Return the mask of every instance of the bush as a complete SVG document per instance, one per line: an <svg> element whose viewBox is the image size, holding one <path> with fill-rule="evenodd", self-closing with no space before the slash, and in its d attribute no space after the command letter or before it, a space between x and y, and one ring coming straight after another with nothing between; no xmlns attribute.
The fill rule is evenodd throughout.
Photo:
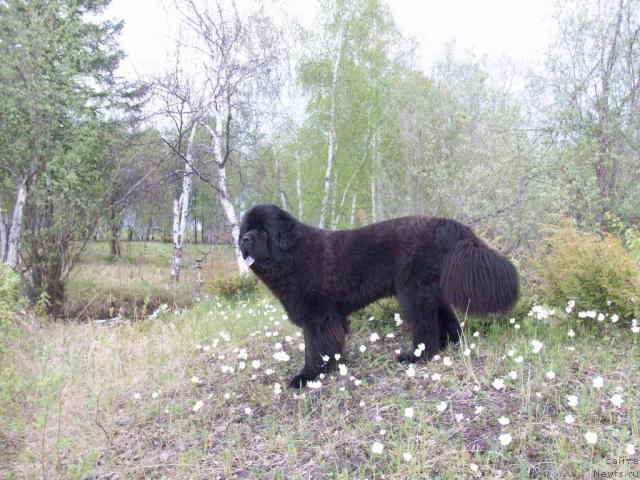
<svg viewBox="0 0 640 480"><path fill-rule="evenodd" d="M18 275L9 267L3 263L0 263L0 326L5 324L10 320L13 310L17 307L20 280Z"/></svg>
<svg viewBox="0 0 640 480"><path fill-rule="evenodd" d="M352 327L354 331L363 330L369 330L384 333L396 330L396 326L394 318L396 314L400 313L400 307L398 301L394 296L389 298L384 298L373 303L356 312L352 316Z"/></svg>
<svg viewBox="0 0 640 480"><path fill-rule="evenodd" d="M207 283L208 290L213 294L222 296L230 299L235 297L247 295L255 291L258 284L257 277L251 274L243 275L236 274L227 276L216 278Z"/></svg>
<svg viewBox="0 0 640 480"><path fill-rule="evenodd" d="M536 255L532 262L532 272L536 284L545 303L561 306L571 299L575 300L579 309L586 310L608 311L629 318L637 314L639 304L638 297L640 293L639 269L633 258L624 248L620 240L608 234L598 235L579 231L567 221L558 226L549 226L544 231L545 237L536 251Z"/></svg>

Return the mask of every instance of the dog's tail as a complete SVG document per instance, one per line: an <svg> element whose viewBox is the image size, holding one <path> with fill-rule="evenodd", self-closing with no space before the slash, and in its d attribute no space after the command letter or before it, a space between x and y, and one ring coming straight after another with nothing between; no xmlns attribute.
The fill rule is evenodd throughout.
<svg viewBox="0 0 640 480"><path fill-rule="evenodd" d="M439 244L447 245L449 252L445 255L441 268L440 289L445 302L457 307L463 312L475 315L485 315L491 313L506 313L515 305L519 296L518 272L508 258L490 247L474 235L471 229L453 221L448 225L444 225L438 230Z"/></svg>

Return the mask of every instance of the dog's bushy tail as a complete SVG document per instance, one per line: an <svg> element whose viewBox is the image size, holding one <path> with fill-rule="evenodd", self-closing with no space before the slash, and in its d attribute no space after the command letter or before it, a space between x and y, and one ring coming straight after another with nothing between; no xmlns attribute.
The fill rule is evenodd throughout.
<svg viewBox="0 0 640 480"><path fill-rule="evenodd" d="M515 305L519 296L519 284L517 271L508 258L490 247L474 235L468 227L464 227L464 238L460 238L460 231L449 245L454 245L445 256L441 269L440 284L441 294L446 302L471 315L485 315L491 313L506 313Z"/></svg>

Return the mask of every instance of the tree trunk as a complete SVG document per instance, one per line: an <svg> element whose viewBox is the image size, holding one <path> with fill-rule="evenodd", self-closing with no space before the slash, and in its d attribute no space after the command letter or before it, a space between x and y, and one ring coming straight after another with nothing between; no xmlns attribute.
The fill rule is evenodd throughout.
<svg viewBox="0 0 640 480"><path fill-rule="evenodd" d="M193 215L193 243L197 245L198 239L198 223L196 214L197 208L197 190L198 189L194 190L193 201L193 209L192 207Z"/></svg>
<svg viewBox="0 0 640 480"><path fill-rule="evenodd" d="M10 266L11 268L16 269L18 263L19 249L21 238L21 233L23 218L23 213L27 195L27 177L21 177L18 182L16 197L11 224L8 235L7 246L6 264Z"/></svg>
<svg viewBox="0 0 640 480"><path fill-rule="evenodd" d="M217 195L231 229L231 240L239 272L242 276L248 274L248 267L243 257L239 247L239 235L240 231L238 219L227 189L226 160L222 150L223 146L223 117L219 110L214 110L215 122L215 129L211 129L209 126L205 125L212 137L214 159L218 168L217 185Z"/></svg>
<svg viewBox="0 0 640 480"><path fill-rule="evenodd" d="M0 212L0 262L5 262L6 258L8 238L8 217L4 212Z"/></svg>
<svg viewBox="0 0 640 480"><path fill-rule="evenodd" d="M110 250L111 256L115 259L119 258L121 251L121 239L122 219L120 215L113 210L112 209L110 216L110 231L111 235L110 240Z"/></svg>
<svg viewBox="0 0 640 480"><path fill-rule="evenodd" d="M301 160L299 152L296 149L295 159L296 157L296 186L298 205L298 218L302 221L303 213L302 193L301 172Z"/></svg>
<svg viewBox="0 0 640 480"><path fill-rule="evenodd" d="M344 24L341 29L338 41L338 46L333 66L331 93L331 102L328 135L327 162L324 179L324 183L319 225L320 228L324 228L326 219L333 165L335 160L334 153L336 132L335 134L337 81L345 31Z"/></svg>
<svg viewBox="0 0 640 480"><path fill-rule="evenodd" d="M331 204L330 221L331 229L334 230L336 229L338 219L336 215L336 202L338 186L338 182L337 173L334 172L334 186L331 190Z"/></svg>
<svg viewBox="0 0 640 480"><path fill-rule="evenodd" d="M353 228L355 225L356 204L357 202L357 191L353 193L353 195L351 208L351 212L349 224L349 228Z"/></svg>
<svg viewBox="0 0 640 480"><path fill-rule="evenodd" d="M242 256L239 246L238 240L240 231L239 224L233 205L230 200L227 189L226 169L224 166L219 168L218 183L218 196L224 212L231 227L232 243L234 249L234 253L240 274L244 275L248 273L248 268Z"/></svg>
<svg viewBox="0 0 640 480"><path fill-rule="evenodd" d="M194 123L188 140L186 157L184 174L182 180L182 191L180 197L173 202L173 227L172 231L173 249L173 254L170 277L173 282L178 282L181 268L183 253L184 235L189 208L189 200L191 192L193 180L193 144L198 123Z"/></svg>
<svg viewBox="0 0 640 480"><path fill-rule="evenodd" d="M372 175L371 180L371 209L372 223L378 222L377 221L377 216L376 211L377 213L376 196L376 190L375 175Z"/></svg>
<svg viewBox="0 0 640 480"><path fill-rule="evenodd" d="M282 186L280 167L279 166L278 153L275 145L272 146L273 152L274 162L274 166L276 181L276 187L280 198L280 202L283 209L287 211L291 211L290 210L283 187Z"/></svg>

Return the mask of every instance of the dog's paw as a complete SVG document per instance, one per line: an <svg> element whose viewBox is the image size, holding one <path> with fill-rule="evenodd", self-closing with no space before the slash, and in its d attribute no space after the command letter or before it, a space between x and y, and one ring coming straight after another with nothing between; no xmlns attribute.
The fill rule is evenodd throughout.
<svg viewBox="0 0 640 480"><path fill-rule="evenodd" d="M415 363L426 362L430 359L426 354L422 353L420 356L416 356L413 351L409 352L402 352L396 356L396 360L400 363Z"/></svg>
<svg viewBox="0 0 640 480"><path fill-rule="evenodd" d="M307 383L311 379L306 376L302 374L297 374L299 375L295 375L289 383L289 388L293 388L297 389L305 387Z"/></svg>

